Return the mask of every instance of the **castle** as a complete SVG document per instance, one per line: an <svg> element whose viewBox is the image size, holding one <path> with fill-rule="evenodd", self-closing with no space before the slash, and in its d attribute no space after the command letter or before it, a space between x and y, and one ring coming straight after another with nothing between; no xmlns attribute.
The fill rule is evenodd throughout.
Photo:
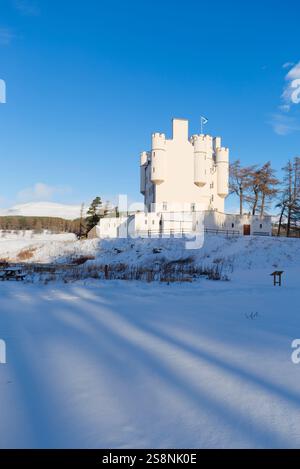
<svg viewBox="0 0 300 469"><path fill-rule="evenodd" d="M142 210L121 210L118 216L110 216L101 219L98 225L90 231L88 237L112 238L132 236L137 237L162 236L166 237L197 233L200 229L209 232L248 235L270 235L272 230L271 217L264 217L247 215L225 214L225 199L229 192L229 149L221 145L221 138L200 133L189 137L188 128L188 119L173 119L173 131L172 138L168 139L164 133L153 133L151 150L142 152L140 158L140 190L144 197L144 206Z"/></svg>
<svg viewBox="0 0 300 469"><path fill-rule="evenodd" d="M184 119L173 119L173 135L171 139L167 139L164 133L152 133L152 146L151 151L141 153L141 192L144 196L145 206L149 212L167 212L214 210L224 212L224 201L228 193L228 182L229 152L228 148L221 147L221 138L203 134L188 136L188 121Z"/></svg>

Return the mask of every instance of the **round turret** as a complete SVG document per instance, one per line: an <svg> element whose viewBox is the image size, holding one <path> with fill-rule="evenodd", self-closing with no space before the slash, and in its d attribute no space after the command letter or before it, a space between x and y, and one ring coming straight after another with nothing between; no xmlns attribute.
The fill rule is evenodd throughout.
<svg viewBox="0 0 300 469"><path fill-rule="evenodd" d="M217 192L220 197L225 198L228 194L229 167L229 149L224 147L220 147L222 148L217 148L216 153L217 176Z"/></svg>
<svg viewBox="0 0 300 469"><path fill-rule="evenodd" d="M147 164L148 157L148 153L145 151L141 153L140 156L140 164L141 166Z"/></svg>
<svg viewBox="0 0 300 469"><path fill-rule="evenodd" d="M148 152L145 151L140 154L140 191L144 196L146 189L146 170L148 163Z"/></svg>
<svg viewBox="0 0 300 469"><path fill-rule="evenodd" d="M151 164L151 182L155 184L161 184L164 180L165 153L166 139L165 134L159 133L153 133L152 136L152 141Z"/></svg>
<svg viewBox="0 0 300 469"><path fill-rule="evenodd" d="M221 148L221 137L214 137L213 142L214 151L217 152L215 151L219 148Z"/></svg>
<svg viewBox="0 0 300 469"><path fill-rule="evenodd" d="M199 187L203 187L207 182L207 164L208 142L206 136L202 134L198 135L194 135L191 140L194 147L194 184Z"/></svg>

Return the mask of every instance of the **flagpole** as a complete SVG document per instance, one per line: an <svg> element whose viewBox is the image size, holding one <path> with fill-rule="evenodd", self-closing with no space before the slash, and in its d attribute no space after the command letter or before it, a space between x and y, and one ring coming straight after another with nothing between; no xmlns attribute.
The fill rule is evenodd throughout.
<svg viewBox="0 0 300 469"><path fill-rule="evenodd" d="M208 121L204 116L200 116L200 130L202 135L203 131L203 125L205 125Z"/></svg>

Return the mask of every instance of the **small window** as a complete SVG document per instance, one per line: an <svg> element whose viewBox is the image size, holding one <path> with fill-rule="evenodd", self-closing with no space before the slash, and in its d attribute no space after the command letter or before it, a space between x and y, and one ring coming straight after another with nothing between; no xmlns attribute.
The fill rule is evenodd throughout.
<svg viewBox="0 0 300 469"><path fill-rule="evenodd" d="M214 195L211 196L211 200L213 203L214 197Z"/></svg>
<svg viewBox="0 0 300 469"><path fill-rule="evenodd" d="M232 222L231 227L234 228L234 223L233 224Z"/></svg>
<svg viewBox="0 0 300 469"><path fill-rule="evenodd" d="M260 224L260 229L262 229L262 224Z"/></svg>
<svg viewBox="0 0 300 469"><path fill-rule="evenodd" d="M147 225L147 220L145 220L145 225Z"/></svg>
<svg viewBox="0 0 300 469"><path fill-rule="evenodd" d="M195 212L195 203L191 203L191 211L194 212Z"/></svg>
<svg viewBox="0 0 300 469"><path fill-rule="evenodd" d="M153 167L153 173L155 173L155 167Z"/></svg>
<svg viewBox="0 0 300 469"><path fill-rule="evenodd" d="M153 155L155 158L155 152L154 150Z"/></svg>
<svg viewBox="0 0 300 469"><path fill-rule="evenodd" d="M163 202L163 210L166 211L167 209L167 203L165 202Z"/></svg>
<svg viewBox="0 0 300 469"><path fill-rule="evenodd" d="M156 224L155 223L155 220L152 220L152 225Z"/></svg>

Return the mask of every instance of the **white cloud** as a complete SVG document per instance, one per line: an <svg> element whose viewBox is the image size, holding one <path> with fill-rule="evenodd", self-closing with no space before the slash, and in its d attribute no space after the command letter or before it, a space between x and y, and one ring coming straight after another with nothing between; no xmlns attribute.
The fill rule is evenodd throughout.
<svg viewBox="0 0 300 469"><path fill-rule="evenodd" d="M288 112L293 104L300 104L300 62L296 63L289 71L285 77L286 84L283 91L282 95L282 99L286 106L290 106L287 108Z"/></svg>
<svg viewBox="0 0 300 469"><path fill-rule="evenodd" d="M297 118L291 116L292 109L296 104L300 104L300 62L297 63L287 62L281 66L285 69L289 69L285 76L285 85L281 97L281 103L278 107L278 112L271 115L271 118L268 123L272 126L275 133L283 136L300 130L300 123L295 119ZM296 116L295 112L293 115Z"/></svg>
<svg viewBox="0 0 300 469"><path fill-rule="evenodd" d="M279 135L284 136L289 134L295 131L299 131L300 129L300 124L293 118L286 115L281 114L277 113L272 115L270 120L269 123L272 127L275 133Z"/></svg>
<svg viewBox="0 0 300 469"><path fill-rule="evenodd" d="M12 0L12 3L15 9L19 11L22 15L31 16L35 16L39 15L40 11L39 8L36 3L31 0Z"/></svg>
<svg viewBox="0 0 300 469"><path fill-rule="evenodd" d="M294 64L294 62L287 62L283 64L282 67L282 68L286 69L284 68L289 68L293 66Z"/></svg>
<svg viewBox="0 0 300 469"><path fill-rule="evenodd" d="M5 104L6 102L6 84L4 80L0 79L0 102L1 104Z"/></svg>
<svg viewBox="0 0 300 469"><path fill-rule="evenodd" d="M284 105L280 105L279 108L280 111L287 112L290 110L290 105L288 104L282 104Z"/></svg>
<svg viewBox="0 0 300 469"><path fill-rule="evenodd" d="M295 79L300 78L300 62L298 62L298 63L294 65L288 73L286 77L287 80L291 80Z"/></svg>
<svg viewBox="0 0 300 469"><path fill-rule="evenodd" d="M20 191L17 195L18 200L23 202L42 201L46 201L51 200L54 196L59 195L63 195L71 193L71 188L67 186L52 186L39 182L34 185L34 186L26 188Z"/></svg>
<svg viewBox="0 0 300 469"><path fill-rule="evenodd" d="M0 45L9 45L13 39L14 39L15 35L9 28L2 28L1 26L0 31Z"/></svg>

